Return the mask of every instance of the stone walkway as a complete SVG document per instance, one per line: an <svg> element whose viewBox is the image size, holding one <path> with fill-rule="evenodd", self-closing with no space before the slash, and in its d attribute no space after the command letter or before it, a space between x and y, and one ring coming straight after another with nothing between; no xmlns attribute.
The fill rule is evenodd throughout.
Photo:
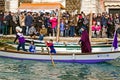
<svg viewBox="0 0 120 80"><path fill-rule="evenodd" d="M59 41L62 42L78 42L80 38L81 37L59 37ZM91 41L94 42L105 42L112 41L114 39L102 38L92 38ZM56 37L54 37L50 36L52 37L48 36L43 38L45 39L43 40L47 41L51 39L54 39L52 40L56 41ZM0 35L2 37L7 37L10 38L8 37L14 38L17 36L15 35ZM25 38L30 38L30 36L25 36ZM38 39L38 36L36 36L35 39Z"/></svg>

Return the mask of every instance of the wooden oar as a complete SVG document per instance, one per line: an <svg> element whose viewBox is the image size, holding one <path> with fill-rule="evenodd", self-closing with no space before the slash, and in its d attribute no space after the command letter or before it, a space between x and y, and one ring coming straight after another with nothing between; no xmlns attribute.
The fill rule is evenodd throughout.
<svg viewBox="0 0 120 80"><path fill-rule="evenodd" d="M50 54L51 61L53 66L55 67L55 65L52 55L49 50L48 46L46 45L48 52L49 56Z"/></svg>

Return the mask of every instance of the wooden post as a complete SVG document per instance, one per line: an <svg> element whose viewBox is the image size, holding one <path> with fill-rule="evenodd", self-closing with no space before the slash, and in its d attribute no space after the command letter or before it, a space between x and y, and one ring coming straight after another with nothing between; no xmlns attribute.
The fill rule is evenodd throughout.
<svg viewBox="0 0 120 80"><path fill-rule="evenodd" d="M12 26L10 26L10 36L12 33Z"/></svg>
<svg viewBox="0 0 120 80"><path fill-rule="evenodd" d="M92 25L92 10L90 13L90 18L89 29L89 37L91 43L92 33L91 27Z"/></svg>
<svg viewBox="0 0 120 80"><path fill-rule="evenodd" d="M60 31L60 9L59 7L58 14L58 23L57 30L56 41L58 42L59 41Z"/></svg>

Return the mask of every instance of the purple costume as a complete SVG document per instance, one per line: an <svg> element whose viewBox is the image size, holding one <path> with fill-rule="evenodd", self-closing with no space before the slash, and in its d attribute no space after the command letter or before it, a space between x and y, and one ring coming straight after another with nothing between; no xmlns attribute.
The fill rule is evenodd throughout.
<svg viewBox="0 0 120 80"><path fill-rule="evenodd" d="M88 33L87 34L87 30L83 30L85 31L82 31L81 40L80 38L81 43L81 47L82 53L91 53L91 46Z"/></svg>
<svg viewBox="0 0 120 80"><path fill-rule="evenodd" d="M21 46L23 50L23 51L27 51L25 48L25 39L22 33L18 33L17 32L16 37L14 41L14 44L18 38L19 43L17 49L19 52Z"/></svg>
<svg viewBox="0 0 120 80"><path fill-rule="evenodd" d="M25 39L23 35L24 34L18 33L17 34L17 38L18 36L19 43L25 43Z"/></svg>

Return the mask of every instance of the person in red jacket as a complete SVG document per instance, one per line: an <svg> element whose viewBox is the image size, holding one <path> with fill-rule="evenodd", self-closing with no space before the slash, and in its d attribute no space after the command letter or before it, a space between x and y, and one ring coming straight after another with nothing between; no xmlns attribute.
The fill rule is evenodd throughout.
<svg viewBox="0 0 120 80"><path fill-rule="evenodd" d="M51 38L49 42L46 42L46 47L47 45L50 49L50 53L52 53L56 54L56 51L54 47L53 40Z"/></svg>

